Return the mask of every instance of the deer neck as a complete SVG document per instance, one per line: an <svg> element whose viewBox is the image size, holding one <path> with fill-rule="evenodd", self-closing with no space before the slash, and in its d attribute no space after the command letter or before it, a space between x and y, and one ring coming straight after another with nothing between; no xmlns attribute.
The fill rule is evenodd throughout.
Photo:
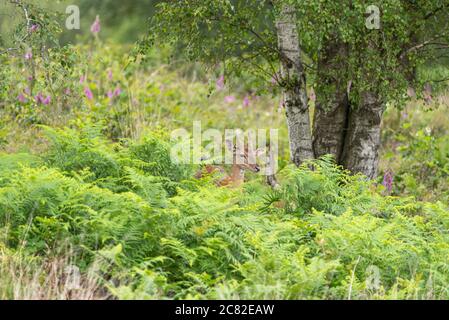
<svg viewBox="0 0 449 320"><path fill-rule="evenodd" d="M232 181L234 186L238 186L242 184L244 181L244 170L239 167L238 165L234 164L231 169L231 173L230 177Z"/></svg>

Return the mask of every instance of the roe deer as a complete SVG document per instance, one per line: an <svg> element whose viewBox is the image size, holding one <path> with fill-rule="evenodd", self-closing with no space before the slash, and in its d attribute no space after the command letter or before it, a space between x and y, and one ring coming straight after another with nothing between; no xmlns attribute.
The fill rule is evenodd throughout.
<svg viewBox="0 0 449 320"><path fill-rule="evenodd" d="M211 174L215 172L225 173L225 176L215 182L216 186L223 186L238 187L243 184L244 180L245 171L260 172L261 169L257 163L250 163L249 158L249 150L248 146L245 146L244 150L239 150L228 141L225 142L229 150L232 150L233 154L233 163L231 167L230 174L226 174L226 172L221 166L215 165L206 165L199 171L195 174L195 178L200 179L206 174ZM255 149L255 155L254 159L259 155L263 153L265 149Z"/></svg>

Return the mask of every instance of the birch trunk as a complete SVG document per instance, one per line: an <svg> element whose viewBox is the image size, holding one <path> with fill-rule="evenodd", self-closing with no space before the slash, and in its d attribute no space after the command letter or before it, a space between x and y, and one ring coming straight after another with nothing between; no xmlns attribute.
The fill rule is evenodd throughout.
<svg viewBox="0 0 449 320"><path fill-rule="evenodd" d="M336 163L341 164L342 156L347 128L348 125L347 120L349 109L348 99L347 99L346 94L336 94L333 100L329 102L324 107L324 103L317 101L314 114L313 145L314 151L317 158L327 154L333 155Z"/></svg>
<svg viewBox="0 0 449 320"><path fill-rule="evenodd" d="M362 96L360 104L357 108L351 109L349 119L349 129L346 138L344 150L342 155L343 165L348 169L354 173L362 173L371 179L376 178L379 159L379 150L381 134L381 122L384 109L384 104L376 92L365 92Z"/></svg>
<svg viewBox="0 0 449 320"><path fill-rule="evenodd" d="M347 62L347 49L345 45L337 41L329 42L321 52L318 62L318 85L316 91L316 100L313 125L313 146L316 158L328 154L333 155L337 163L340 163L348 124L349 107L348 92L348 85L344 82L345 77L336 73L344 73L345 65Z"/></svg>
<svg viewBox="0 0 449 320"><path fill-rule="evenodd" d="M305 160L313 159L315 155L313 151L309 113L306 88L306 81L302 63L296 20L296 12L294 7L290 5L283 5L280 9L276 19L276 24L279 52L281 60L281 72L289 138L290 150L290 154L292 162L299 166Z"/></svg>

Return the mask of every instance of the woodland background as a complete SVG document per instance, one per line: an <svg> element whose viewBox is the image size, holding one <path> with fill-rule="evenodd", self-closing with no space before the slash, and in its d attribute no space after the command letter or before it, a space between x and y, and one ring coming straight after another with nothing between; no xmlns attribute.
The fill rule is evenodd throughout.
<svg viewBox="0 0 449 320"><path fill-rule="evenodd" d="M427 95L410 96L402 106L388 105L383 118L379 170L373 179L349 173L327 156L296 166L290 163L288 136L280 90L268 81L261 91L258 78L244 72L239 76L226 76L224 87L219 80L224 70L184 59L181 49L167 43L148 44L143 40L148 34L149 18L156 12L155 1L149 7L147 1L81 0L66 2L30 1L40 27L22 42L17 40L25 28L22 11L6 1L0 1L0 224L0 299L414 299L449 299L449 266L449 125L448 60L423 66L420 73ZM259 174L247 173L247 180L241 189L216 187L213 176L198 180L193 177L199 166L175 164L170 158L170 131L182 127L190 130L193 120L201 120L204 128L280 128L279 189L273 190ZM68 4L78 4L81 11L81 31L68 31L59 23ZM311 111L315 108L312 86L307 85ZM91 27L98 14L101 27L99 32L92 32ZM3 48L14 48L19 43L18 50L3 52Z"/></svg>

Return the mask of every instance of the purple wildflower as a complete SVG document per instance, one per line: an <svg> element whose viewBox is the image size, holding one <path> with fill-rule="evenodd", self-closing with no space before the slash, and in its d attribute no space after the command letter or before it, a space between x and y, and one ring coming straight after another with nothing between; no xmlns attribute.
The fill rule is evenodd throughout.
<svg viewBox="0 0 449 320"><path fill-rule="evenodd" d="M32 94L31 93L31 91L29 87L26 87L24 90L24 92L28 95Z"/></svg>
<svg viewBox="0 0 449 320"><path fill-rule="evenodd" d="M25 53L24 57L27 61L28 60L32 59L33 55L31 50L29 50Z"/></svg>
<svg viewBox="0 0 449 320"><path fill-rule="evenodd" d="M91 29L90 29L93 34L96 35L100 32L101 28L99 16L97 15L95 20L93 24L91 25Z"/></svg>
<svg viewBox="0 0 449 320"><path fill-rule="evenodd" d="M235 97L231 95L227 96L225 96L224 101L227 103L231 103L235 102Z"/></svg>
<svg viewBox="0 0 449 320"><path fill-rule="evenodd" d="M44 98L41 92L39 92L35 97L35 102L39 104L43 102Z"/></svg>
<svg viewBox="0 0 449 320"><path fill-rule="evenodd" d="M408 116L407 110L406 112L405 110L401 112L401 119L405 120L406 118L407 120Z"/></svg>
<svg viewBox="0 0 449 320"><path fill-rule="evenodd" d="M108 72L108 77L109 81L112 81L113 79L113 74L111 69L109 69Z"/></svg>
<svg viewBox="0 0 449 320"><path fill-rule="evenodd" d="M46 105L50 104L51 100L51 96L48 95L45 99L42 100L42 104L45 105Z"/></svg>
<svg viewBox="0 0 449 320"><path fill-rule="evenodd" d="M19 102L24 103L28 102L27 101L27 100L24 95L23 93L20 93L17 98Z"/></svg>
<svg viewBox="0 0 449 320"><path fill-rule="evenodd" d="M64 94L69 95L71 94L71 92L70 88L66 88L64 91Z"/></svg>
<svg viewBox="0 0 449 320"><path fill-rule="evenodd" d="M46 105L50 104L51 100L51 96L47 95L48 96L44 98L43 94L40 92L35 96L35 100L37 104L41 104Z"/></svg>
<svg viewBox="0 0 449 320"><path fill-rule="evenodd" d="M110 99L112 99L114 96L113 92L110 90L107 92L107 97Z"/></svg>
<svg viewBox="0 0 449 320"><path fill-rule="evenodd" d="M219 92L220 91L224 88L224 84L225 80L224 75L222 75L217 79L216 84L216 88Z"/></svg>
<svg viewBox="0 0 449 320"><path fill-rule="evenodd" d="M389 195L391 193L393 185L393 174L391 170L387 170L384 175L382 184L386 189Z"/></svg>
<svg viewBox="0 0 449 320"><path fill-rule="evenodd" d="M89 87L85 87L84 90L85 95L87 99L92 100L93 98L93 94Z"/></svg>
<svg viewBox="0 0 449 320"><path fill-rule="evenodd" d="M80 78L79 83L82 84L85 82L86 78L86 76L85 75L81 75Z"/></svg>
<svg viewBox="0 0 449 320"><path fill-rule="evenodd" d="M35 24L34 24L29 28L29 32L32 33L38 30L39 29L39 25Z"/></svg>
<svg viewBox="0 0 449 320"><path fill-rule="evenodd" d="M116 97L120 95L122 92L121 88L119 87L117 87L114 91L113 95Z"/></svg>
<svg viewBox="0 0 449 320"><path fill-rule="evenodd" d="M246 95L243 100L243 106L245 107L249 107L250 103L250 97L247 95Z"/></svg>

